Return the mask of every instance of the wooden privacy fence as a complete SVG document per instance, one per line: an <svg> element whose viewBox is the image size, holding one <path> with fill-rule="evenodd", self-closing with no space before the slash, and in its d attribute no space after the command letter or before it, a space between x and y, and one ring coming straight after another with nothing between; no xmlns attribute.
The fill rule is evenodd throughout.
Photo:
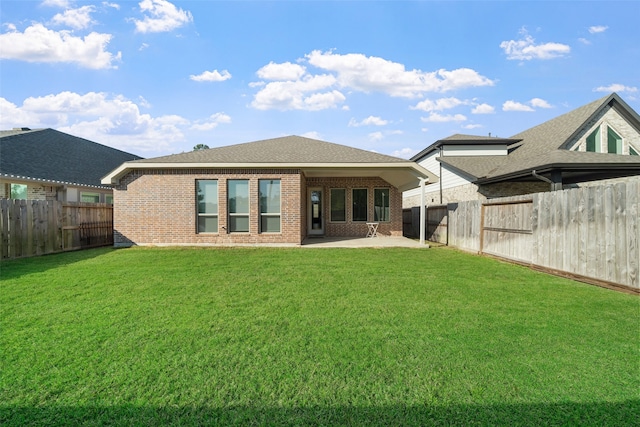
<svg viewBox="0 0 640 427"><path fill-rule="evenodd" d="M466 250L487 254L528 264L596 283L623 286L640 292L640 180L631 180L626 182L483 201L471 201L447 204L446 211L438 205L426 219L427 240L436 241ZM407 224L408 235L419 236L419 208L411 208L412 213L417 210L418 216L411 215L414 220L412 224ZM446 234L435 230L446 228ZM429 224L437 224L434 228L432 232Z"/></svg>
<svg viewBox="0 0 640 427"><path fill-rule="evenodd" d="M2 259L34 256L70 250L109 245L113 245L113 205L89 203L74 203L53 201L0 199L0 221L1 253Z"/></svg>

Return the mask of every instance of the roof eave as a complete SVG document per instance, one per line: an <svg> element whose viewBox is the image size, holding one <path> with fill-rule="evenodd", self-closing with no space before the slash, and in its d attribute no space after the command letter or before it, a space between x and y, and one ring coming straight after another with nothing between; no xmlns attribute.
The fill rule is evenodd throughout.
<svg viewBox="0 0 640 427"><path fill-rule="evenodd" d="M405 169L417 179L425 179L431 183L439 181L437 176L416 163L411 161L402 161L404 162L358 163L245 163L241 162L235 163L174 163L126 162L102 178L101 182L105 185L117 185L119 180L130 171L136 169L196 169L200 168L213 169L299 169L303 170L342 169L369 169L392 170Z"/></svg>
<svg viewBox="0 0 640 427"><path fill-rule="evenodd" d="M601 170L606 168L608 170L638 170L640 173L640 163L573 163L560 162L556 163L552 163L536 166L506 174L496 176L477 179L475 183L480 185L493 183L531 176L533 171L539 174L549 173L553 170L576 171Z"/></svg>

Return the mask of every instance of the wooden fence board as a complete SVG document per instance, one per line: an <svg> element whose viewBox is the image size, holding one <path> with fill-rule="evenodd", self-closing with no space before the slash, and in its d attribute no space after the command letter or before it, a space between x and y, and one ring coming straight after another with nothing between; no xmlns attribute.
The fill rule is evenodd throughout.
<svg viewBox="0 0 640 427"><path fill-rule="evenodd" d="M446 225L448 238L446 244L466 250L483 252L493 255L600 281L640 289L640 180L634 179L620 183L533 194L528 196L494 199L483 204L479 200L447 204ZM525 198L532 201L523 204Z"/></svg>
<svg viewBox="0 0 640 427"><path fill-rule="evenodd" d="M111 205L103 204L77 203L65 203L54 201L0 199L0 239L2 259L34 256L74 249L107 245L113 244L113 209ZM85 231L85 245L81 240L81 230Z"/></svg>

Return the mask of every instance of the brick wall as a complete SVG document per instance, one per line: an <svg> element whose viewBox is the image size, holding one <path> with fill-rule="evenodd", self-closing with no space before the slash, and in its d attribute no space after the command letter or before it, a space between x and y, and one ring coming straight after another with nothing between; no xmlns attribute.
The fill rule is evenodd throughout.
<svg viewBox="0 0 640 427"><path fill-rule="evenodd" d="M368 221L374 221L374 189L386 188L390 190L390 222L381 222L378 229L379 235L402 236L402 194L394 187L380 178L308 178L306 182L307 187L319 187L323 189L324 198L323 213L325 220L325 235L332 237L364 237L367 233L366 221L362 222L352 222L352 189L359 189L366 188L368 197ZM330 192L332 188L341 188L346 190L346 222L330 222Z"/></svg>
<svg viewBox="0 0 640 427"><path fill-rule="evenodd" d="M374 188L388 188L390 192L390 222L380 224L379 233L385 235L402 236L401 192L380 178L307 178L298 170L192 170L134 170L121 179L119 185L114 188L114 242L115 246L146 245L185 245L262 244L300 244L307 234L307 189L311 187L322 187L324 195L323 212L325 220L325 236L365 236L367 232L366 222L351 222L351 188L368 188L368 210L369 220L373 220ZM250 188L250 229L248 233L227 233L227 183L228 179L248 179ZM281 233L259 233L259 220L258 179L281 179ZM218 179L219 233L197 233L196 180ZM330 223L329 191L332 187L347 189L347 221L343 223Z"/></svg>
<svg viewBox="0 0 640 427"><path fill-rule="evenodd" d="M300 244L301 240L300 228L301 216L300 207L301 183L300 172L295 170L284 171L246 170L135 170L121 179L120 184L114 190L114 245L119 246L126 246L134 244L187 244L202 245L276 243ZM259 233L259 216L258 183L259 179L281 179L281 233ZM249 233L230 233L226 231L228 223L227 208L227 182L231 179L249 179L250 212ZM196 179L218 179L219 218L218 233L197 233L196 188Z"/></svg>

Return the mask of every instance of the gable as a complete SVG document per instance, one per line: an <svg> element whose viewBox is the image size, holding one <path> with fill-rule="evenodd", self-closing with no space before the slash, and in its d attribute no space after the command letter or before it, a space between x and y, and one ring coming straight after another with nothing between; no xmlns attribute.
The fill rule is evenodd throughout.
<svg viewBox="0 0 640 427"><path fill-rule="evenodd" d="M595 144L595 152L605 153L609 152L608 147L608 139L612 132L621 138L620 151L614 154L628 155L634 153L640 153L640 131L634 127L632 123L622 115L617 107L609 105L582 127L580 132L566 142L561 148L573 151L578 151L583 152L592 151Z"/></svg>

